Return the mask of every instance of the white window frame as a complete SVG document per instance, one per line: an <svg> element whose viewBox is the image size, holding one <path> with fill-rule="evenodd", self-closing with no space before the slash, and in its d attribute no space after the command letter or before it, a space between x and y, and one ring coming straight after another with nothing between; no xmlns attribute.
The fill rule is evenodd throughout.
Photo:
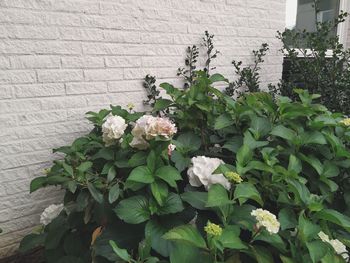
<svg viewBox="0 0 350 263"><path fill-rule="evenodd" d="M348 27L349 22L347 19L344 23L340 23L338 26L337 30L337 34L339 37L339 42L344 45L345 48L347 48ZM350 0L340 0L339 6L339 13L341 12L340 11L349 12L350 10ZM304 57L304 53L312 57L312 50L310 49L295 49L298 53L298 57ZM326 56L330 58L333 54L333 50L329 49L328 51L327 49ZM285 51L284 50L286 56L287 54L286 49ZM350 16L347 18L350 19Z"/></svg>

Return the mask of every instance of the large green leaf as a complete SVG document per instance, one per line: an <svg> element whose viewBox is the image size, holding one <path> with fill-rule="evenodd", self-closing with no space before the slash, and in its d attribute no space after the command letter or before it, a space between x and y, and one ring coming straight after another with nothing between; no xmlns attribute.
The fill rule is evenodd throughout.
<svg viewBox="0 0 350 263"><path fill-rule="evenodd" d="M172 103L173 105L173 101L166 99L157 99L154 106L153 110L156 111L160 111L165 109L171 105Z"/></svg>
<svg viewBox="0 0 350 263"><path fill-rule="evenodd" d="M169 194L165 200L164 201L163 206L159 207L158 211L156 212L160 215L172 214L176 213L181 212L184 208L182 201L179 195L174 193L169 193Z"/></svg>
<svg viewBox="0 0 350 263"><path fill-rule="evenodd" d="M34 179L33 179L30 184L30 193L31 193L45 186L45 185L47 181L47 177L38 177Z"/></svg>
<svg viewBox="0 0 350 263"><path fill-rule="evenodd" d="M192 132L186 132L179 135L174 142L175 146L176 144L177 150L178 150L182 153L186 153L196 151L200 148L201 145L201 141L200 137Z"/></svg>
<svg viewBox="0 0 350 263"><path fill-rule="evenodd" d="M165 222L154 219L153 219L149 221L148 221L145 228L145 236L150 239L152 248L158 253L165 257L168 257L172 248L172 242L163 238L163 235L168 231L175 226L173 221L167 221Z"/></svg>
<svg viewBox="0 0 350 263"><path fill-rule="evenodd" d="M326 254L328 250L328 246L323 241L319 240L313 240L315 241L308 242L307 241L306 246L309 252L311 259L313 263L318 263Z"/></svg>
<svg viewBox="0 0 350 263"><path fill-rule="evenodd" d="M222 244L224 248L235 249L241 250L242 249L248 249L248 248L241 240L239 236L240 234L240 230L238 226L227 226L223 231L221 237L220 235L219 239Z"/></svg>
<svg viewBox="0 0 350 263"><path fill-rule="evenodd" d="M162 181L158 180L157 182L157 180L151 184L151 191L153 196L157 202L160 206L163 206L164 202L168 195L168 187L166 183Z"/></svg>
<svg viewBox="0 0 350 263"><path fill-rule="evenodd" d="M250 182L246 182L237 185L235 190L234 193L234 198L239 200L240 204L244 204L248 199L251 199L255 201L261 205L262 206L263 205L263 201L260 195L260 194L253 184L249 183Z"/></svg>
<svg viewBox="0 0 350 263"><path fill-rule="evenodd" d="M181 175L177 169L171 166L163 166L156 170L155 175L157 177L163 180L169 184L172 187L176 188L177 186L176 181L182 180L182 179Z"/></svg>
<svg viewBox="0 0 350 263"><path fill-rule="evenodd" d="M113 250L119 258L120 258L126 261L127 262L129 262L131 258L131 257L126 249L123 249L119 248L117 244L112 240L110 240L109 244L110 244Z"/></svg>
<svg viewBox="0 0 350 263"><path fill-rule="evenodd" d="M196 247L192 246L187 245L189 244L183 243L179 243L177 242L173 247L171 251L170 258L170 263L213 263L213 262L209 254Z"/></svg>
<svg viewBox="0 0 350 263"><path fill-rule="evenodd" d="M248 145L243 145L238 151L236 158L237 160L237 164L238 164L244 167L244 166L248 164L248 162L252 159L253 155L253 153L251 149L250 149Z"/></svg>
<svg viewBox="0 0 350 263"><path fill-rule="evenodd" d="M153 183L154 182L154 178L150 170L147 166L141 166L134 168L127 179L127 181L131 181L140 183L149 184Z"/></svg>
<svg viewBox="0 0 350 263"><path fill-rule="evenodd" d="M267 248L260 246L256 246L252 247L252 250L258 263L270 263L274 262L273 258L270 252Z"/></svg>
<svg viewBox="0 0 350 263"><path fill-rule="evenodd" d="M181 196L182 200L183 200L188 203L193 207L200 210L206 210L206 203L208 199L208 194L207 192L189 191L188 192L184 192Z"/></svg>
<svg viewBox="0 0 350 263"><path fill-rule="evenodd" d="M271 132L270 134L275 136L280 137L288 141L292 142L296 139L295 138L296 135L294 131L282 125L277 125L279 126L274 127Z"/></svg>
<svg viewBox="0 0 350 263"><path fill-rule="evenodd" d="M88 182L87 185L88 189L92 196L98 203L102 203L103 201L103 195L100 191L96 189L94 185L92 183Z"/></svg>
<svg viewBox="0 0 350 263"><path fill-rule="evenodd" d="M218 207L230 204L233 202L229 199L227 190L221 185L219 184L215 184L211 186L208 192L208 199L206 205L206 207Z"/></svg>
<svg viewBox="0 0 350 263"><path fill-rule="evenodd" d="M88 161L81 163L77 168L77 170L81 172L85 172L92 167L93 163L89 161Z"/></svg>
<svg viewBox="0 0 350 263"><path fill-rule="evenodd" d="M164 238L168 240L179 241L184 242L196 247L205 249L207 248L206 243L202 236L201 235L195 227L191 225L184 225L172 229L166 233L163 237Z"/></svg>
<svg viewBox="0 0 350 263"><path fill-rule="evenodd" d="M135 167L140 166L146 164L147 154L146 152L140 151L131 156L131 157L128 161L128 165L131 167Z"/></svg>
<svg viewBox="0 0 350 263"><path fill-rule="evenodd" d="M147 221L150 217L150 213L148 205L148 200L143 196L137 195L139 196L134 196L127 199L122 200L117 206L114 210L118 217L122 219L124 221L131 224L138 224Z"/></svg>
<svg viewBox="0 0 350 263"><path fill-rule="evenodd" d="M321 230L320 226L317 225L313 223L309 220L302 214L299 216L299 220L298 229L299 229L298 233L300 238L305 242L314 239Z"/></svg>
<svg viewBox="0 0 350 263"><path fill-rule="evenodd" d="M230 126L234 123L234 121L230 115L226 113L225 113L221 115L215 120L214 128L215 130L219 130Z"/></svg>
<svg viewBox="0 0 350 263"><path fill-rule="evenodd" d="M109 194L108 199L110 204L114 203L119 197L120 193L120 189L118 184L116 184L109 190Z"/></svg>
<svg viewBox="0 0 350 263"><path fill-rule="evenodd" d="M338 212L338 211L330 209L325 209L321 211L316 213L316 217L317 217L320 219L328 221L338 225L344 228L345 230L350 231L350 218L347 216Z"/></svg>
<svg viewBox="0 0 350 263"><path fill-rule="evenodd" d="M251 123L249 130L254 134L255 139L258 139L268 134L271 130L271 125L270 121L266 118L262 117L258 117L254 115L252 118Z"/></svg>
<svg viewBox="0 0 350 263"><path fill-rule="evenodd" d="M278 219L281 225L281 229L283 230L290 229L294 229L298 223L296 217L296 216L293 210L288 208L285 208L281 209L278 215Z"/></svg>

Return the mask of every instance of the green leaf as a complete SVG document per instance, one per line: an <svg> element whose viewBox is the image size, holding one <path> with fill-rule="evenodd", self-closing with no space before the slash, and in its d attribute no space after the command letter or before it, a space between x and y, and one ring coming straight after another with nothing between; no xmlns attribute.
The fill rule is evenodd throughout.
<svg viewBox="0 0 350 263"><path fill-rule="evenodd" d="M131 157L128 162L128 165L131 167L135 167L140 166L146 164L147 154L146 152L140 151L131 156Z"/></svg>
<svg viewBox="0 0 350 263"><path fill-rule="evenodd" d="M77 168L77 170L84 173L85 172L92 167L93 163L89 161L88 161L81 163Z"/></svg>
<svg viewBox="0 0 350 263"><path fill-rule="evenodd" d="M201 144L201 140L199 136L198 136L192 132L186 132L178 136L176 140L174 140L174 144L176 145L178 151L179 151L184 154L187 153L196 151L200 148Z"/></svg>
<svg viewBox="0 0 350 263"><path fill-rule="evenodd" d="M47 177L46 182L47 184L51 185L55 185L64 183L71 180L72 179L61 175L54 175L56 176L51 176Z"/></svg>
<svg viewBox="0 0 350 263"><path fill-rule="evenodd" d="M120 193L120 189L118 184L115 184L109 191L109 195L108 199L110 204L114 203L119 197Z"/></svg>
<svg viewBox="0 0 350 263"><path fill-rule="evenodd" d="M325 209L321 211L316 213L316 217L320 219L328 221L338 225L344 228L345 230L350 231L350 218L347 216L342 214L335 210L329 209Z"/></svg>
<svg viewBox="0 0 350 263"><path fill-rule="evenodd" d="M176 181L182 180L182 179L181 175L177 169L171 166L163 166L156 170L155 175L157 177L163 180L168 183L171 187L176 188L177 186Z"/></svg>
<svg viewBox="0 0 350 263"><path fill-rule="evenodd" d="M281 225L281 229L283 230L290 229L294 229L298 223L296 217L296 216L293 210L288 208L285 208L281 209L278 215L278 219Z"/></svg>
<svg viewBox="0 0 350 263"><path fill-rule="evenodd" d="M176 169L180 172L184 171L189 166L191 162L190 158L184 156L178 151L176 150L172 152L171 157L171 162L172 160L175 164Z"/></svg>
<svg viewBox="0 0 350 263"><path fill-rule="evenodd" d="M193 207L200 210L206 210L206 203L208 199L208 193L206 192L188 191L189 192L184 192L181 196L182 200L183 200L188 203Z"/></svg>
<svg viewBox="0 0 350 263"><path fill-rule="evenodd" d="M155 179L154 178L149 168L145 166L141 166L134 168L127 179L127 181L139 182L140 183L149 184L153 183Z"/></svg>
<svg viewBox="0 0 350 263"><path fill-rule="evenodd" d="M256 141L248 130L244 134L244 139L243 144L246 145L252 150L268 145L270 143L267 141Z"/></svg>
<svg viewBox="0 0 350 263"><path fill-rule="evenodd" d="M168 188L167 184L162 181L156 181L151 184L151 191L153 196L157 202L160 206L163 206L164 202L168 195Z"/></svg>
<svg viewBox="0 0 350 263"><path fill-rule="evenodd" d="M172 249L170 253L170 263L213 263L213 262L210 256L207 252L203 252L202 250L198 248L193 246L189 246L189 245L185 243L180 243L178 242L174 244Z"/></svg>
<svg viewBox="0 0 350 263"><path fill-rule="evenodd" d="M262 206L263 206L263 202L259 192L258 191L253 184L252 184L248 182L244 182L246 183L241 183L237 185L235 190L234 193L234 198L239 200L239 201L241 205L245 203L248 199L251 199L255 201L261 205Z"/></svg>
<svg viewBox="0 0 350 263"><path fill-rule="evenodd" d="M152 150L148 155L147 158L147 167L151 173L154 173L156 167L157 157L155 153L156 152Z"/></svg>
<svg viewBox="0 0 350 263"><path fill-rule="evenodd" d="M238 164L244 167L244 166L248 164L248 162L252 159L253 155L253 153L251 149L250 149L248 145L243 145L238 151L236 158L237 160L237 164Z"/></svg>
<svg viewBox="0 0 350 263"><path fill-rule="evenodd" d="M328 178L336 177L338 176L340 172L339 167L335 164L332 163L328 161L327 160L324 164L322 176L324 176Z"/></svg>
<svg viewBox="0 0 350 263"><path fill-rule="evenodd" d="M179 241L184 242L196 247L205 249L207 248L205 240L203 238L195 227L191 225L185 225L174 228L166 233L163 237L164 238L168 240Z"/></svg>
<svg viewBox="0 0 350 263"><path fill-rule="evenodd" d="M311 165L317 172L320 176L323 172L323 166L320 160L314 156L313 155L309 155L307 156L301 153L299 153L300 159L301 159Z"/></svg>
<svg viewBox="0 0 350 263"><path fill-rule="evenodd" d="M214 184L209 188L208 195L208 200L206 204L206 207L218 207L230 204L232 204L232 202L229 198L228 196L228 192L222 185L218 184Z"/></svg>
<svg viewBox="0 0 350 263"><path fill-rule="evenodd" d="M179 195L174 193L169 193L169 194L165 200L163 206L158 209L157 214L162 215L170 214L174 214L182 211L184 208L182 201Z"/></svg>
<svg viewBox="0 0 350 263"><path fill-rule="evenodd" d="M97 190L93 184L88 182L87 185L88 189L92 196L98 203L102 203L103 201L103 194Z"/></svg>
<svg viewBox="0 0 350 263"><path fill-rule="evenodd" d="M33 249L38 247L43 246L45 241L46 235L45 233L41 234L30 234L24 237L21 242L20 244L19 251L22 253L28 252Z"/></svg>
<svg viewBox="0 0 350 263"><path fill-rule="evenodd" d="M306 186L298 181L294 179L286 179L287 182L289 187L290 191L292 191L299 202L304 204L308 204L310 196L310 192Z"/></svg>
<svg viewBox="0 0 350 263"><path fill-rule="evenodd" d="M287 252L286 247L281 237L277 234L272 234L268 233L266 230L264 230L260 232L260 234L254 239L257 240L262 241L267 243L277 248L280 252L285 253Z"/></svg>
<svg viewBox="0 0 350 263"><path fill-rule="evenodd" d="M229 82L227 78L226 79L223 75L216 73L212 75L211 75L209 79L210 79L211 83L217 82L221 82L221 81L229 83L227 82Z"/></svg>
<svg viewBox="0 0 350 263"><path fill-rule="evenodd" d="M161 221L154 219L150 219L152 220L148 221L145 227L145 236L150 239L152 248L158 253L165 257L168 257L170 252L172 248L172 242L163 238L163 235L168 231L175 226L173 221Z"/></svg>
<svg viewBox="0 0 350 263"><path fill-rule="evenodd" d="M326 254L328 250L328 248L326 244L320 240L314 240L316 241L307 242L306 245L308 249L311 259L313 263L318 263Z"/></svg>
<svg viewBox="0 0 350 263"><path fill-rule="evenodd" d="M258 117L254 115L252 118L251 123L249 130L254 134L255 139L258 139L266 135L270 132L272 127L270 122L267 118L259 117Z"/></svg>
<svg viewBox="0 0 350 263"><path fill-rule="evenodd" d="M73 169L72 166L69 165L65 163L62 163L62 165L64 169L69 175L73 177L74 175Z"/></svg>
<svg viewBox="0 0 350 263"><path fill-rule="evenodd" d="M302 165L300 160L294 155L290 155L288 169L288 171L293 171L298 174L302 171Z"/></svg>
<svg viewBox="0 0 350 263"><path fill-rule="evenodd" d="M308 220L303 214L300 214L299 219L298 229L299 229L298 233L302 241L306 242L315 238L320 231L321 230L320 226L317 225Z"/></svg>
<svg viewBox="0 0 350 263"><path fill-rule="evenodd" d="M127 199L122 200L117 206L114 210L118 217L122 219L124 221L130 224L138 224L147 221L150 217L150 213L147 199L143 196L137 195L139 196L134 196Z"/></svg>
<svg viewBox="0 0 350 263"><path fill-rule="evenodd" d="M219 240L222 244L224 248L235 249L241 250L244 249L248 249L248 247L243 243L239 237L240 233L240 230L238 226L227 226L223 231L221 237L220 235Z"/></svg>
<svg viewBox="0 0 350 263"><path fill-rule="evenodd" d="M156 111L161 111L167 108L174 103L173 102L173 101L166 99L157 99L154 106L153 110Z"/></svg>
<svg viewBox="0 0 350 263"><path fill-rule="evenodd" d="M45 186L47 182L47 177L38 177L34 179L33 179L30 184L30 193L32 193L37 190Z"/></svg>
<svg viewBox="0 0 350 263"><path fill-rule="evenodd" d="M116 243L112 240L110 240L109 243L111 246L113 250L118 256L119 257L124 260L128 262L131 260L131 257L126 249L122 249L118 247Z"/></svg>
<svg viewBox="0 0 350 263"><path fill-rule="evenodd" d="M115 166L112 166L109 170L107 176L107 181L108 183L112 182L114 178L115 178L117 174Z"/></svg>
<svg viewBox="0 0 350 263"><path fill-rule="evenodd" d="M214 128L215 130L219 130L230 126L234 124L234 122L232 118L229 114L225 113L221 115L215 120Z"/></svg>
<svg viewBox="0 0 350 263"><path fill-rule="evenodd" d="M260 246L255 246L253 247L252 248L253 252L258 263L270 263L274 262L273 258L271 254L268 249L265 248Z"/></svg>
<svg viewBox="0 0 350 263"><path fill-rule="evenodd" d="M296 135L294 131L282 125L277 125L279 126L274 127L271 132L270 134L275 136L280 137L288 141L294 142Z"/></svg>
<svg viewBox="0 0 350 263"><path fill-rule="evenodd" d="M322 145L327 144L327 142L324 136L321 132L317 131L311 131L309 132L305 132L300 135L302 144L318 144Z"/></svg>

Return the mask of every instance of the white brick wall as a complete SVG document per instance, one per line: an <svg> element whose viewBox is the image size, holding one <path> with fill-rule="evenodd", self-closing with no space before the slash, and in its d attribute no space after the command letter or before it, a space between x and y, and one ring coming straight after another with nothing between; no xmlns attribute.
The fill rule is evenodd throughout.
<svg viewBox="0 0 350 263"><path fill-rule="evenodd" d="M110 104L126 104L133 101L140 109L145 96L140 80L147 74L156 75L160 81L180 82L175 78L177 67L182 66L186 47L191 44L198 44L206 29L216 35L216 48L222 52L215 63L216 69L232 79L234 70L231 64L232 59L241 59L247 63L251 62L251 50L258 48L262 42L270 43L271 49L263 71L263 82L275 82L280 78L282 57L277 51L279 44L275 37L276 31L284 27L284 1L277 0L97 0L0 0L0 227L5 231L0 236L0 258L14 252L20 239L39 221L39 215L45 206L56 201L59 192L39 191L29 196L29 183L36 176L56 157L50 153L52 148L70 143L75 137L86 132L91 128L84 119L84 113L89 110L97 110Z"/></svg>

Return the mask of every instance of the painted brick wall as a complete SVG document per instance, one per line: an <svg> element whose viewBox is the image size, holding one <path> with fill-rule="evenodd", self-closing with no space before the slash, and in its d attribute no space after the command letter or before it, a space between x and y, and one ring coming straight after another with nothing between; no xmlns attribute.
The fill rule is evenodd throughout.
<svg viewBox="0 0 350 263"><path fill-rule="evenodd" d="M40 214L47 205L57 201L60 195L59 191L45 190L29 195L28 191L30 181L41 173L55 157L50 149L70 143L76 136L86 133L91 127L84 119L84 113L89 110L97 110L110 104L126 104L133 101L140 109L145 95L140 80L148 73L158 76L159 81L181 82L175 78L178 67L183 65L184 49L191 44L198 44L205 29L216 35L216 47L222 52L215 63L218 71L233 79L232 59L241 59L247 63L251 62L251 50L258 48L263 41L272 45L263 70L263 83L276 81L280 78L282 57L277 51L279 45L275 38L276 31L284 27L284 1L277 0L64 0L0 0L0 227L5 231L0 236L0 258L13 253L17 247L18 241L38 223Z"/></svg>

